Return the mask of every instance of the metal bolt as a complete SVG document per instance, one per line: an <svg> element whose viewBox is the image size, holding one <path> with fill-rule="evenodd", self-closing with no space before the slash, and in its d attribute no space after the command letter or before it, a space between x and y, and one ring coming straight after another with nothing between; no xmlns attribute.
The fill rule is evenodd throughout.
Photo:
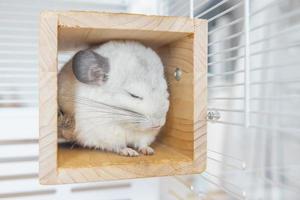
<svg viewBox="0 0 300 200"><path fill-rule="evenodd" d="M181 69L180 68L176 68L174 74L175 79L178 81L181 79L182 73Z"/></svg>
<svg viewBox="0 0 300 200"><path fill-rule="evenodd" d="M207 117L208 120L213 122L219 120L221 117L220 113L216 110L210 110L209 112L208 110Z"/></svg>

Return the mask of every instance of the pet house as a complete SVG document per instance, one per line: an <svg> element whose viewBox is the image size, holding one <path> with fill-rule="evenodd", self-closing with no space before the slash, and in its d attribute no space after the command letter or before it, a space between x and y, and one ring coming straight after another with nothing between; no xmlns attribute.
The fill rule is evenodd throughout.
<svg viewBox="0 0 300 200"><path fill-rule="evenodd" d="M206 138L207 60L207 24L205 20L181 17L152 16L129 14L86 12L42 12L40 23L40 54L39 85L40 104L39 111L40 115L39 162L39 176L41 184L58 184L134 178L190 174L204 172L206 165ZM81 148L71 149L58 146L57 121L57 97L58 53L77 48L84 45L98 44L113 39L124 39L137 40L154 49L160 56L166 69L166 76L170 84L169 88L170 94L170 107L167 117L167 121L157 140L152 146L155 150L155 154L151 156L125 157L106 152Z"/></svg>

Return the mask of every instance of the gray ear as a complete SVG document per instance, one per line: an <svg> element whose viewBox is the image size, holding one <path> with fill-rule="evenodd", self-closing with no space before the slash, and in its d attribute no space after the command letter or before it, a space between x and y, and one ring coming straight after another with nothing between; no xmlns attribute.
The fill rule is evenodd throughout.
<svg viewBox="0 0 300 200"><path fill-rule="evenodd" d="M98 54L91 50L82 50L75 54L72 61L72 66L73 72L76 78L81 82L88 84L96 85L100 85L104 84L107 80L108 74L110 68L108 59Z"/></svg>

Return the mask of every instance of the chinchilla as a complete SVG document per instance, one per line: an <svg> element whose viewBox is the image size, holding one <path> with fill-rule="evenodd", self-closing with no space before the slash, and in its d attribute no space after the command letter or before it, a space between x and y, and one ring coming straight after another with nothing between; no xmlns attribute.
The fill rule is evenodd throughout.
<svg viewBox="0 0 300 200"><path fill-rule="evenodd" d="M98 46L77 52L69 62L63 67L58 76L58 102L61 112L68 116L72 116L75 122L73 135L68 137L82 146L114 152L124 156L138 156L139 154L150 155L155 151L149 146L152 144L166 120L166 115L169 108L169 96L167 84L164 74L164 68L161 60L157 54L150 48L138 42L137 41L110 41Z"/></svg>

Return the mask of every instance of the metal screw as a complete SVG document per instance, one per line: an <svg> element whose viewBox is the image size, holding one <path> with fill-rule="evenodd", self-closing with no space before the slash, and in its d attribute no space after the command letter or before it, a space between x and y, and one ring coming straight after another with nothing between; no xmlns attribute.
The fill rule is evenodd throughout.
<svg viewBox="0 0 300 200"><path fill-rule="evenodd" d="M208 110L207 117L208 120L213 122L219 120L221 117L220 113L216 110L210 110L209 112Z"/></svg>
<svg viewBox="0 0 300 200"><path fill-rule="evenodd" d="M176 68L174 74L175 79L178 81L181 79L182 73L181 69L180 68Z"/></svg>

